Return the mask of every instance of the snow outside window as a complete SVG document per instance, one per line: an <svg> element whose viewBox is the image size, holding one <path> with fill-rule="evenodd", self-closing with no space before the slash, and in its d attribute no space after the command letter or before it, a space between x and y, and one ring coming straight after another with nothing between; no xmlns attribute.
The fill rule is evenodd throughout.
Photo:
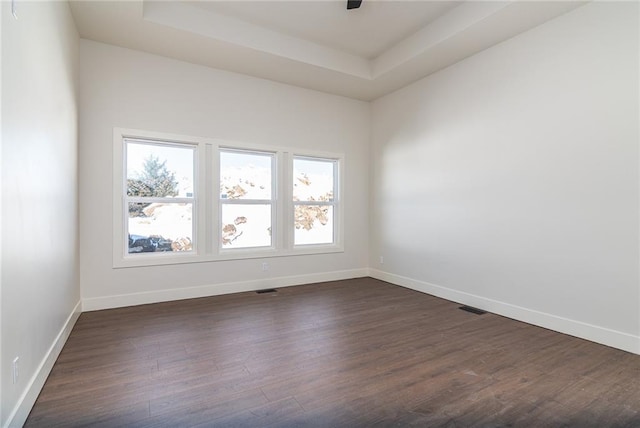
<svg viewBox="0 0 640 428"><path fill-rule="evenodd" d="M126 175L126 193L124 206L126 222L125 221L127 254L163 252L192 252L194 247L194 163L196 156L196 148L188 145L179 145L127 139L125 143Z"/></svg>
<svg viewBox="0 0 640 428"><path fill-rule="evenodd" d="M275 217L275 185L274 178L275 154L271 153L222 149L219 156L220 162L220 245L222 249L256 248L272 246L273 221Z"/></svg>
<svg viewBox="0 0 640 428"><path fill-rule="evenodd" d="M293 184L294 234L294 245L334 244L335 239L336 192L337 174L337 160L295 156L293 160Z"/></svg>

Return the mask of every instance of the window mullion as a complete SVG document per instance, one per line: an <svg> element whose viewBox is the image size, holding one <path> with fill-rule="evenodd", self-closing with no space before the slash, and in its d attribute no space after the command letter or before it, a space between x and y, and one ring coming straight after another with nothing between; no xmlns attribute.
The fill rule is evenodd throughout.
<svg viewBox="0 0 640 428"><path fill-rule="evenodd" d="M211 180L210 176L211 172L207 165L211 148L211 144L203 144L198 151L198 155L196 161L197 181L198 185L195 191L195 195L197 202L197 211L198 215L195 224L196 229L194 234L197 238L198 245L197 250L199 255L206 255L211 254L210 240L208 235L210 208L207 196L210 192Z"/></svg>
<svg viewBox="0 0 640 428"><path fill-rule="evenodd" d="M280 227L280 231L279 236L282 248L286 250L292 250L292 231L293 219L292 221L293 205L291 204L292 198L291 180L292 172L292 166L290 153L284 151L281 156L281 162L282 168L280 168L279 183L281 191L279 209L280 207L280 215L278 219Z"/></svg>
<svg viewBox="0 0 640 428"><path fill-rule="evenodd" d="M282 245L281 236L281 211L279 205L279 201L281 198L281 179L282 172L281 153L278 152L273 155L272 162L272 184L271 182L272 191L271 195L272 201L271 208L272 228L271 233L272 243L272 248L276 249L280 249Z"/></svg>
<svg viewBox="0 0 640 428"><path fill-rule="evenodd" d="M220 147L216 145L211 147L211 153L208 159L209 164L211 167L211 179L212 187L206 196L211 197L211 202L209 204L211 211L210 215L208 219L210 226L208 237L212 253L216 255L220 254L221 225L222 205L220 201L221 179L220 174Z"/></svg>
<svg viewBox="0 0 640 428"><path fill-rule="evenodd" d="M271 204L275 201L271 199L220 199L220 204L227 204L234 205L232 204L245 205L258 205Z"/></svg>
<svg viewBox="0 0 640 428"><path fill-rule="evenodd" d="M335 201L294 201L293 204L296 205L301 205L320 206L334 206L336 205Z"/></svg>
<svg viewBox="0 0 640 428"><path fill-rule="evenodd" d="M167 204L171 203L184 204L195 204L195 198L170 198L148 197L134 197L126 196L125 201L129 203L162 203Z"/></svg>

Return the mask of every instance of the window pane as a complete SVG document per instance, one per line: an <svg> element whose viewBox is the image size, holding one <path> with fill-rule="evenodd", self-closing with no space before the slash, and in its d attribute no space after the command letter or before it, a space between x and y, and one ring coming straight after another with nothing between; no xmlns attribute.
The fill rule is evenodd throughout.
<svg viewBox="0 0 640 428"><path fill-rule="evenodd" d="M293 201L333 201L334 195L334 174L335 162L326 160L314 160L294 158L293 165Z"/></svg>
<svg viewBox="0 0 640 428"><path fill-rule="evenodd" d="M166 203L129 203L128 235L128 253L153 252L192 251L192 204Z"/></svg>
<svg viewBox="0 0 640 428"><path fill-rule="evenodd" d="M223 248L237 248L260 247L271 246L271 204L252 205L236 204L222 204L221 240Z"/></svg>
<svg viewBox="0 0 640 428"><path fill-rule="evenodd" d="M334 242L333 211L333 206L300 205L295 205L295 245L316 244L330 244Z"/></svg>
<svg viewBox="0 0 640 428"><path fill-rule="evenodd" d="M181 147L157 145L132 142L127 142L126 146L127 166L127 195L141 197L193 197L194 169L194 157L195 149L190 147Z"/></svg>
<svg viewBox="0 0 640 428"><path fill-rule="evenodd" d="M272 197L272 163L273 155L269 154L262 154L220 151L220 195L221 199L251 199L270 200Z"/></svg>

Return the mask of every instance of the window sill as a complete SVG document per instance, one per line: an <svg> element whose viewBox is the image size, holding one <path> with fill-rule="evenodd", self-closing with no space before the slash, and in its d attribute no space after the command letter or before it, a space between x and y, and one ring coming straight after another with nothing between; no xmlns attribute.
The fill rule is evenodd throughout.
<svg viewBox="0 0 640 428"><path fill-rule="evenodd" d="M344 252L344 247L336 245L306 245L296 249L288 250L280 250L270 249L258 250L254 249L248 250L239 249L235 250L223 250L217 255L203 255L184 253L150 253L131 256L114 260L113 265L113 269L140 267L145 267L197 263L244 260L265 258L284 257L338 253Z"/></svg>

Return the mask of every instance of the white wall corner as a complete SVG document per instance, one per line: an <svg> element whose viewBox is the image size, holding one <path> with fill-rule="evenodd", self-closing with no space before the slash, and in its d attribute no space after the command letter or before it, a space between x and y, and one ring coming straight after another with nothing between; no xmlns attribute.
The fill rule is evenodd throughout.
<svg viewBox="0 0 640 428"><path fill-rule="evenodd" d="M630 334L554 315L467 293L430 283L374 269L369 269L371 277L377 279L427 294L462 304L480 308L492 313L523 322L594 342L640 355L640 337Z"/></svg>
<svg viewBox="0 0 640 428"><path fill-rule="evenodd" d="M68 317L60 331L49 348L43 359L38 366L34 374L27 384L26 388L8 417L7 422L4 428L18 428L23 426L39 395L53 367L73 328L81 313L81 301L78 301Z"/></svg>

